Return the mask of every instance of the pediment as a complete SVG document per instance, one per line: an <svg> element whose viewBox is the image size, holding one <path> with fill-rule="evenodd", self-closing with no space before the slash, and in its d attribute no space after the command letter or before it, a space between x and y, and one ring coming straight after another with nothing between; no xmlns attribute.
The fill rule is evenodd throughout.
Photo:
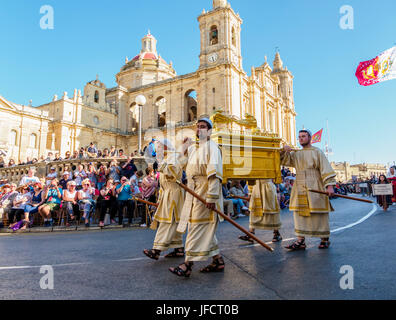
<svg viewBox="0 0 396 320"><path fill-rule="evenodd" d="M0 107L4 109L8 109L14 111L18 111L18 110L15 106L14 107L11 103L1 96L0 97Z"/></svg>

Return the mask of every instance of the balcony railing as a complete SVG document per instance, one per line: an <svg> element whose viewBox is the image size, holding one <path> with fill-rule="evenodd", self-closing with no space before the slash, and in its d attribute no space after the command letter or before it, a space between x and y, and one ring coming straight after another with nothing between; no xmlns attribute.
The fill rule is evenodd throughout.
<svg viewBox="0 0 396 320"><path fill-rule="evenodd" d="M45 178L50 171L50 167L55 167L56 171L58 174L58 179L62 178L62 173L65 171L75 170L79 164L83 165L85 170L88 170L88 165L92 163L97 169L103 164L109 167L112 160L117 160L118 165L122 167L129 159L117 158L84 158L82 159L75 159L59 161L47 162L41 162L33 164L25 165L21 165L12 167L4 168L0 168L0 179L7 179L9 183L14 183L19 184L23 176L27 175L30 168L34 167L36 171L35 177L36 176L40 178ZM145 170L148 165L144 157L134 157L134 163L138 170Z"/></svg>

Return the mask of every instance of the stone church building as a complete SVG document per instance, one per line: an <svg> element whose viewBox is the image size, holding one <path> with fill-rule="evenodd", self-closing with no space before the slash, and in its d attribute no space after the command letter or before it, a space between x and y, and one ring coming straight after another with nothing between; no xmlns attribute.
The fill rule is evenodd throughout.
<svg viewBox="0 0 396 320"><path fill-rule="evenodd" d="M166 130L172 123L178 128L189 128L201 114L209 114L218 109L242 119L247 112L257 119L258 127L267 131L276 133L288 144L296 146L295 109L293 95L293 75L283 64L278 52L271 67L265 60L261 66L251 68L249 76L243 69L241 50L241 34L242 18L234 12L227 0L213 0L213 8L209 11L203 10L198 18L201 48L199 56L200 64L198 70L184 75L177 75L172 64L165 61L158 52L156 38L149 32L142 40L142 49L133 59L125 61L119 72L115 75L117 87L109 88L97 78L87 83L83 92L76 89L71 97L65 92L62 97L55 96L51 102L37 107L16 105L0 95L0 122L2 133L0 139L0 149L7 152L7 158L12 158L16 161L46 155L48 151L59 152L63 158L66 151L72 152L86 146L93 141L101 149L112 146L131 152L137 149L139 113L135 100L138 95L144 95L147 101L143 107L142 118L143 135L150 129Z"/></svg>

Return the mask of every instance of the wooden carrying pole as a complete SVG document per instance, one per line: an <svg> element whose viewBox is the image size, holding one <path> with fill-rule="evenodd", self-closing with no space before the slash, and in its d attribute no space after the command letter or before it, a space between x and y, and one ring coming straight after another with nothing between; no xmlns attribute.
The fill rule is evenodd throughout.
<svg viewBox="0 0 396 320"><path fill-rule="evenodd" d="M222 212L216 209L216 208L212 210L214 211L241 231L243 232L251 238L258 242L259 244L268 250L272 252L274 251L274 250L259 239L253 234L248 231L238 224L236 223L230 218ZM203 198L186 186L179 181L177 180L176 179L176 183L180 186L186 191L206 205L207 205L207 202Z"/></svg>
<svg viewBox="0 0 396 320"><path fill-rule="evenodd" d="M250 201L250 196L248 197L239 196L231 194L229 195L233 198L241 199L246 201Z"/></svg>
<svg viewBox="0 0 396 320"><path fill-rule="evenodd" d="M347 199L352 200L364 202L369 203L373 203L373 201L369 200L363 199L347 196L337 194L333 194L333 196ZM316 193L323 194L328 196L330 195L326 192L317 190L309 189L308 190L308 191Z"/></svg>
<svg viewBox="0 0 396 320"><path fill-rule="evenodd" d="M160 206L156 203L154 203L138 198L135 197L132 199L146 204L149 205L156 207Z"/></svg>

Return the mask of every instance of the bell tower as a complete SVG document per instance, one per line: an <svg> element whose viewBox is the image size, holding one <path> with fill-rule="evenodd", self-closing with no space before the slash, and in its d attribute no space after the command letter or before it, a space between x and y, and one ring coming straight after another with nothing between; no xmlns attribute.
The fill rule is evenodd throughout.
<svg viewBox="0 0 396 320"><path fill-rule="evenodd" d="M242 70L241 43L240 39L242 19L234 12L227 0L213 0L213 9L207 12L204 10L198 18L200 30L201 45L200 60L200 69L207 68L220 64L233 64L237 69Z"/></svg>

